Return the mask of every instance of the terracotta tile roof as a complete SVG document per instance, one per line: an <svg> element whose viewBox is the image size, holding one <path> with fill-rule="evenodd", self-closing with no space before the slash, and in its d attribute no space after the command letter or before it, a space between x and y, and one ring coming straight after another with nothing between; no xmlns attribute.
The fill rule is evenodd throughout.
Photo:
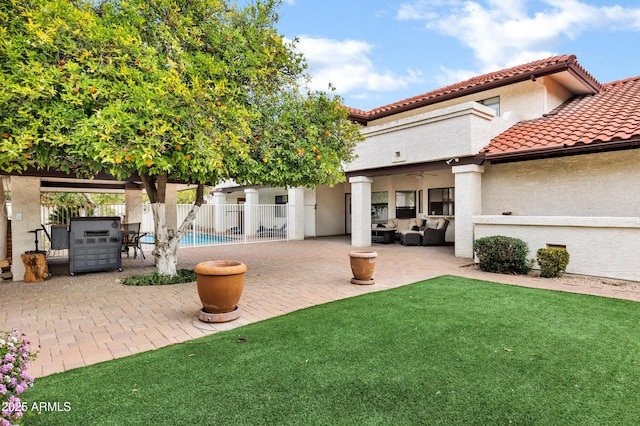
<svg viewBox="0 0 640 426"><path fill-rule="evenodd" d="M640 76L606 84L599 93L572 98L541 118L518 123L493 139L484 149L487 159L495 159L519 156L535 155L536 152L586 148L592 149L598 144L608 144L640 141Z"/></svg>
<svg viewBox="0 0 640 426"><path fill-rule="evenodd" d="M386 116L455 98L530 79L534 77L538 77L567 70L571 70L574 77L580 80L595 93L599 91L601 87L600 83L581 66L577 62L575 55L562 55L544 59L482 75L426 93L368 111L364 111L357 109L349 108L350 118L363 123Z"/></svg>

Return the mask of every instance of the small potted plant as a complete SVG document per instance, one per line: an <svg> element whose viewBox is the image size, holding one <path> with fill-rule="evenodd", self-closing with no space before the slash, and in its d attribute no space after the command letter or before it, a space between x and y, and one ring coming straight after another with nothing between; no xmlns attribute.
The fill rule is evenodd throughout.
<svg viewBox="0 0 640 426"><path fill-rule="evenodd" d="M353 277L350 283L362 285L370 285L375 283L373 276L377 254L374 250L354 250L349 253L351 269L353 274Z"/></svg>
<svg viewBox="0 0 640 426"><path fill-rule="evenodd" d="M244 276L247 268L244 263L231 260L215 260L198 263L194 269L197 276L197 290L203 306L198 318L204 322L225 322L237 319L241 315L237 305L242 294L244 283Z"/></svg>

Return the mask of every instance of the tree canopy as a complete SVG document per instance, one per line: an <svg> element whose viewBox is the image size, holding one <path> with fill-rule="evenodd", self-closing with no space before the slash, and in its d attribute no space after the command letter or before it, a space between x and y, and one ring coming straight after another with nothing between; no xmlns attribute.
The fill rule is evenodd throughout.
<svg viewBox="0 0 640 426"><path fill-rule="evenodd" d="M29 166L42 169L53 168L85 178L103 170L122 180L137 173L148 186L166 178L190 183L213 185L228 178L244 183L286 186L333 184L343 180L342 165L351 159L353 148L359 137L356 126L346 121L347 110L341 106L339 97L320 92L302 91L305 77L305 59L274 28L279 0L260 1L241 9L220 0L107 0L101 1L37 0L8 0L0 5L0 166L6 171L23 171ZM149 186L151 202L159 201Z"/></svg>
<svg viewBox="0 0 640 426"><path fill-rule="evenodd" d="M295 50L295 41L286 41L276 30L278 0L260 0L241 8L222 0L6 0L0 3L0 167L4 172L23 172L29 168L59 170L84 179L104 171L123 181L137 175L144 184L154 212L156 264L161 273L174 274L177 243L203 201L203 187L231 179L240 184L287 186L331 185L344 180L343 165L352 159L354 146L361 139L357 125L349 122L340 98L325 92L309 92L304 89L307 79L305 58ZM165 216L166 185L170 180L197 185L195 207L175 232L168 232Z"/></svg>

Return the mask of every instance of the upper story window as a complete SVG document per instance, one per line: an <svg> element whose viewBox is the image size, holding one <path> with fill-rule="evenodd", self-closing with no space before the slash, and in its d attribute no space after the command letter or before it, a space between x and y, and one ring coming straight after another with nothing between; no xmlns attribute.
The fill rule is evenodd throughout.
<svg viewBox="0 0 640 426"><path fill-rule="evenodd" d="M479 103L486 106L491 108L495 111L496 115L496 117L500 117L500 97L496 96L479 101Z"/></svg>

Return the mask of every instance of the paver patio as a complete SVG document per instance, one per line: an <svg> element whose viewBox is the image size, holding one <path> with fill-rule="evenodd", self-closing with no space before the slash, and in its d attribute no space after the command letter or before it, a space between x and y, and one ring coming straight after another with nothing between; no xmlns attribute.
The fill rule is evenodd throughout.
<svg viewBox="0 0 640 426"><path fill-rule="evenodd" d="M35 346L40 345L38 359L31 365L29 373L37 377L158 348L273 317L311 306L374 291L387 289L446 274L463 276L510 284L619 298L640 301L640 285L600 279L567 276L562 279L545 279L528 276L515 276L485 273L470 265L470 259L455 258L452 247L430 247L375 244L372 248L378 253L374 286L361 286L350 284L351 275L348 254L353 249L347 236L294 241L246 245L180 249L178 268L192 268L199 262L215 259L232 259L244 262L247 266L244 292L239 304L243 315L236 321L220 324L207 324L196 319L200 306L195 283L152 287L128 287L119 283L119 279L126 276L146 274L155 270L150 253L145 261L123 257L123 271L90 273L73 276L59 274L42 283L0 282L0 329L7 330L15 327L25 333ZM51 259L53 272L56 261Z"/></svg>

